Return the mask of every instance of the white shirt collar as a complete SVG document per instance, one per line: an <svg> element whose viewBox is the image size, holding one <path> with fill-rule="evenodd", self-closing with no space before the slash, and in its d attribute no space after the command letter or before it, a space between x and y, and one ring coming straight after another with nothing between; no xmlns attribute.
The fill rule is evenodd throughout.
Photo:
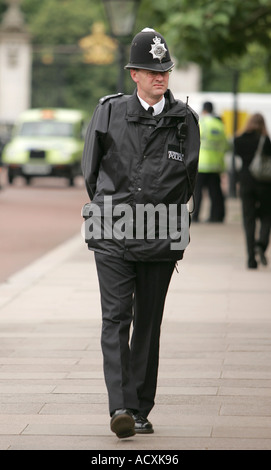
<svg viewBox="0 0 271 470"><path fill-rule="evenodd" d="M161 100L157 103L152 106L154 109L153 116L160 114L163 110L165 103L165 97L163 96ZM150 106L148 103L141 98L139 96L137 92L137 94L138 98L141 104L144 108L147 111Z"/></svg>

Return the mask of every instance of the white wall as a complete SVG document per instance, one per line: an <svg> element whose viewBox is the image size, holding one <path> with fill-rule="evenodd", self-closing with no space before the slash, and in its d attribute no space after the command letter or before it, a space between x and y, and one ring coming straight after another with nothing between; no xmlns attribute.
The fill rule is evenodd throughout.
<svg viewBox="0 0 271 470"><path fill-rule="evenodd" d="M170 75L169 86L174 95L178 94L187 93L194 93L199 91L201 86L201 70L199 66L193 63L189 63L186 67L180 69L174 68L172 74Z"/></svg>
<svg viewBox="0 0 271 470"><path fill-rule="evenodd" d="M202 104L206 101L211 101L214 106L216 114L221 115L226 111L233 111L234 107L234 98L232 93L206 92L186 93L175 93L174 96L179 99L185 102L188 93L189 99L189 104L199 115L202 108ZM240 112L244 112L248 114L252 114L256 112L263 114L270 135L271 137L271 94L238 93L237 97L238 109Z"/></svg>

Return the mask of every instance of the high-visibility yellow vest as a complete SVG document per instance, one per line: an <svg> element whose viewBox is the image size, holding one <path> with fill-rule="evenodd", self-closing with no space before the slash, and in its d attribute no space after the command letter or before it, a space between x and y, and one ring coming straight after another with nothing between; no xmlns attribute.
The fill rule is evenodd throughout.
<svg viewBox="0 0 271 470"><path fill-rule="evenodd" d="M228 147L228 143L223 122L218 118L212 115L205 115L200 121L200 127L201 145L200 149L198 171L201 172L223 172L225 169L224 155Z"/></svg>

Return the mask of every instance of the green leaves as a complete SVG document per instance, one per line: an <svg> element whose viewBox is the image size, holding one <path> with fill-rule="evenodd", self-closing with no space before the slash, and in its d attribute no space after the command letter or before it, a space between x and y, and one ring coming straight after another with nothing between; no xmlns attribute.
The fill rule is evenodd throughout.
<svg viewBox="0 0 271 470"><path fill-rule="evenodd" d="M76 2L69 0L62 1L56 0L47 0L38 3L41 4L37 10L36 5L37 1L31 0L26 0L21 3L25 11L25 16L31 20L29 25L35 44L72 44L76 44L79 38L90 33L91 26L99 14L100 10L100 2L94 2L90 9L90 4L89 0L76 0ZM35 9L33 10L34 5Z"/></svg>
<svg viewBox="0 0 271 470"><path fill-rule="evenodd" d="M152 16L156 22L155 28L165 34L175 57L179 59L180 63L187 61L194 61L202 65L209 65L214 58L223 63L230 57L240 57L246 53L248 45L252 42L258 42L270 48L271 12L271 0L215 0L174 0L150 2L149 0L143 0L141 10L152 9Z"/></svg>
<svg viewBox="0 0 271 470"><path fill-rule="evenodd" d="M260 70L267 70L270 82L271 70L271 0L141 0L136 25L135 32L147 26L155 28L165 36L172 55L179 65L194 62L202 66L203 70L218 70L216 65L247 70L253 57L258 58L259 64L251 66L264 91L264 75ZM44 100L53 98L53 94L47 91L51 87L66 106L93 107L101 95L115 92L119 67L117 56L114 64L107 66L95 66L83 64L78 53L74 52L81 38L90 34L94 22L105 22L105 18L102 0L22 0L21 7L31 33L34 47L33 88L33 104L40 104ZM0 16L6 11L8 5L6 0L0 0ZM250 73L250 78L242 82L247 89L254 79ZM63 54L55 52L63 45Z"/></svg>

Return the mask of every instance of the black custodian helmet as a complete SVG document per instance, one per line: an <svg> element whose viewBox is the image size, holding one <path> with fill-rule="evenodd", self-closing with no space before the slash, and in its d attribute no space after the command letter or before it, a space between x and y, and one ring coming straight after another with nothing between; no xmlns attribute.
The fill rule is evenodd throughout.
<svg viewBox="0 0 271 470"><path fill-rule="evenodd" d="M127 69L143 69L152 71L163 72L169 71L175 65L171 60L170 54L165 40L162 35L153 29L149 28L145 28L133 38L130 51L130 58L129 63L124 67Z"/></svg>

